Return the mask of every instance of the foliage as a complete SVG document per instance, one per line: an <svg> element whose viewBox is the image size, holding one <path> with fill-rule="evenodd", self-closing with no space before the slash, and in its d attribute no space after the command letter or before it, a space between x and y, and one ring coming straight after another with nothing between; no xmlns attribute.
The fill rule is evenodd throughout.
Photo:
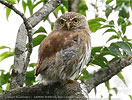
<svg viewBox="0 0 132 100"><path fill-rule="evenodd" d="M129 94L130 100L132 100L132 96L130 95Z"/></svg>
<svg viewBox="0 0 132 100"><path fill-rule="evenodd" d="M132 4L131 0L116 0L116 3L114 3L114 0L106 0L104 1L102 0L102 4L106 5L104 6L105 10L102 11L104 13L103 17L97 14L101 11L100 8L97 4L97 3L101 1L96 0L96 3L92 3L90 4L93 8L95 11L95 18L88 20L89 28L94 35L95 31L97 34L99 30L104 30L104 34L103 32L102 35L107 34L111 34L111 35L106 42L106 46L101 46L93 47L92 50L91 54L91 58L88 65L93 66L97 66L101 68L105 67L109 64L120 58L130 55L132 58L132 37L128 37L127 34L127 28L132 24L130 20L130 9L132 9ZM23 11L25 13L29 11L30 15L33 15L34 11L35 8L41 5L45 5L45 3L49 0L6 0L7 2L12 4L15 5L22 5ZM37 47L46 36L47 32L45 28L41 26L37 29L34 29L32 33L33 35L33 48ZM4 90L2 86L6 84L6 90L9 90L10 86L9 82L8 81L10 77L10 71L8 72L3 71L5 70L0 70L0 93L4 91ZM34 68L36 65L36 63L32 62L29 65L30 71L28 70L26 74L25 86L26 85L32 85L35 81L34 72ZM0 62L5 59L14 55L14 51L12 48L5 46L0 46L0 51L3 50L5 51L0 54ZM77 12L82 14L86 16L86 11L89 11L88 7L86 4L85 0L80 0L80 2L77 8ZM61 5L56 8L54 12L58 15L61 11L62 14L68 11L68 4L67 0L64 0L64 1ZM108 81L104 83L108 91L109 95L109 100L111 100L113 93L112 95L111 91L114 91L116 95L118 93L118 89L115 87L111 87L110 85L110 81ZM88 72L87 68L86 68L84 69L83 69L79 79L80 80L84 81L91 77L93 73ZM117 75L122 81L126 86L127 84L125 78L120 71ZM11 9L10 9L6 7L6 17L8 21L9 16L11 13ZM113 12L117 14L117 20L111 20L110 17L113 13ZM52 30L54 25L51 21L51 28ZM43 20L45 21L50 18L48 15L47 18ZM108 59L108 55L112 56L111 59ZM132 100L132 96L130 94L129 96L131 100ZM96 89L96 88L94 90L96 95L97 90ZM28 48L28 43L26 46L27 50ZM41 34L44 33L46 34Z"/></svg>

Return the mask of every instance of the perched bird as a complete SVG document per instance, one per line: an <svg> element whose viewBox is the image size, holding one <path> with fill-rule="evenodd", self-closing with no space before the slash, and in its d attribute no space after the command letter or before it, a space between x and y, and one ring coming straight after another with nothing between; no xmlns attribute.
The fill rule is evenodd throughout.
<svg viewBox="0 0 132 100"><path fill-rule="evenodd" d="M72 12L68 12L66 13L65 13L58 18L55 23L54 30L41 42L38 53L38 60L35 75L37 76L37 80L45 84L51 84L55 82L60 81L75 80L76 76L81 72L85 64L86 65L87 64L90 58L91 50L91 44L90 37L89 33L90 33L87 21L86 22L85 16L82 15L78 13Z"/></svg>

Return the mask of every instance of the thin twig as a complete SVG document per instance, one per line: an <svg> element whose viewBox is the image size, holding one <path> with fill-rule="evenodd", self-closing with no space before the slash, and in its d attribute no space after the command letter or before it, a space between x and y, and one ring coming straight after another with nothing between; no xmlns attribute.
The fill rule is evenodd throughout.
<svg viewBox="0 0 132 100"><path fill-rule="evenodd" d="M68 0L68 12L71 12L71 4L72 6L71 0Z"/></svg>
<svg viewBox="0 0 132 100"><path fill-rule="evenodd" d="M52 23L51 20L50 21L49 16L47 20L51 26Z"/></svg>
<svg viewBox="0 0 132 100"><path fill-rule="evenodd" d="M54 10L53 13L56 18L58 18L58 16L56 12Z"/></svg>
<svg viewBox="0 0 132 100"><path fill-rule="evenodd" d="M0 4L1 3L7 7L11 9L17 14L20 16L21 16L21 17L23 20L27 31L28 41L29 47L26 59L24 66L24 70L26 70L28 65L30 61L30 56L32 52L33 45L32 40L33 42L32 37L32 26L29 24L27 19L24 14L15 8L12 4L8 3L3 0L0 0Z"/></svg>

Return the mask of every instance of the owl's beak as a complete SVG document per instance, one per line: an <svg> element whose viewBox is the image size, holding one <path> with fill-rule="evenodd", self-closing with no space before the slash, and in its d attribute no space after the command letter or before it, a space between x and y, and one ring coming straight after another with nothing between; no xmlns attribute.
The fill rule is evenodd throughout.
<svg viewBox="0 0 132 100"><path fill-rule="evenodd" d="M66 26L68 30L70 30L71 24L71 22L66 22Z"/></svg>

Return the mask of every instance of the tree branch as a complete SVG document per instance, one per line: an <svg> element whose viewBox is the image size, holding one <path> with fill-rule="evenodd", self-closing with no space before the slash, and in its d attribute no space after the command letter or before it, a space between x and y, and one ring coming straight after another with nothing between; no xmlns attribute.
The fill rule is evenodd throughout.
<svg viewBox="0 0 132 100"><path fill-rule="evenodd" d="M68 12L71 12L71 7L72 3L71 0L68 0Z"/></svg>
<svg viewBox="0 0 132 100"><path fill-rule="evenodd" d="M32 52L32 46L33 48L32 40L33 42L32 37L32 28L30 24L29 24L27 19L23 13L16 9L13 5L2 0L0 0L0 4L1 3L7 7L11 9L17 14L20 16L21 16L22 20L23 18L24 24L26 27L26 28L28 39L29 48L28 51L25 63L24 64L24 69L25 71L24 72L26 72L28 64L29 64L30 60L30 56ZM13 86L12 82L13 84L12 79L10 83L11 83L11 89L14 88L14 84ZM26 73L24 73L24 74L25 74Z"/></svg>
<svg viewBox="0 0 132 100"><path fill-rule="evenodd" d="M79 0L74 0L74 1L71 7L71 11L73 12L77 12L77 8L79 4L81 1Z"/></svg>
<svg viewBox="0 0 132 100"><path fill-rule="evenodd" d="M54 99L52 100L56 99L59 100L57 99L66 100L72 100L76 98L76 100L87 100L87 98L83 95L81 91L82 91L81 87L80 86L76 81L75 83L71 83L64 85L66 86L61 86L61 83L56 83L52 85L50 85L44 86L43 84L39 84L29 87L21 87L8 91L5 92L0 95L0 100L12 100L10 99L16 100L14 99L18 100L25 99L23 100L31 99L35 100L42 99Z"/></svg>
<svg viewBox="0 0 132 100"><path fill-rule="evenodd" d="M24 24L24 22L20 27L18 31L17 36L15 48L14 63L14 64L11 77L11 87L14 88L20 87L23 86L24 81L25 77L25 75L28 63L25 63L27 59L27 61L29 61L29 57L28 56L25 60L25 51L27 36L27 32ZM28 18L27 22L32 26L30 27L34 27L42 20L48 15L58 6L62 3L63 0L51 0L49 1L40 9L29 18ZM30 54L31 53L27 54L29 56ZM2 1L4 0L0 0Z"/></svg>
<svg viewBox="0 0 132 100"><path fill-rule="evenodd" d="M5 98L22 97L27 96L30 98L34 98L34 100L36 100L41 97L42 98L52 98L56 99L60 98L64 100L64 99L73 100L73 98L79 100L87 100L86 93L87 95L87 93L81 86L79 83L75 82L76 83L70 83L63 86L59 85L62 83L56 83L52 85L49 85L45 86L42 84L38 84L28 87L24 87L15 89L8 91L5 92L0 95L0 100L9 100ZM132 63L132 58L126 57L127 58L122 58L110 64L104 68L98 71L85 82L88 93L92 90L94 88L101 83L108 81L111 78L118 73L124 68ZM16 99L19 100L19 98ZM82 88L83 90L82 92ZM84 95L85 93L85 97Z"/></svg>
<svg viewBox="0 0 132 100"><path fill-rule="evenodd" d="M56 18L58 18L58 16L56 12L54 10L53 13Z"/></svg>
<svg viewBox="0 0 132 100"><path fill-rule="evenodd" d="M127 57L120 59L110 64L104 68L101 69L95 73L92 77L88 79L85 83L87 85L87 89L89 93L93 88L94 88L100 84L107 81L113 77L115 75L119 73L122 69L131 64L132 64L132 58L128 57Z"/></svg>
<svg viewBox="0 0 132 100"><path fill-rule="evenodd" d="M47 20L51 26L52 23L51 20L50 21L49 16Z"/></svg>

